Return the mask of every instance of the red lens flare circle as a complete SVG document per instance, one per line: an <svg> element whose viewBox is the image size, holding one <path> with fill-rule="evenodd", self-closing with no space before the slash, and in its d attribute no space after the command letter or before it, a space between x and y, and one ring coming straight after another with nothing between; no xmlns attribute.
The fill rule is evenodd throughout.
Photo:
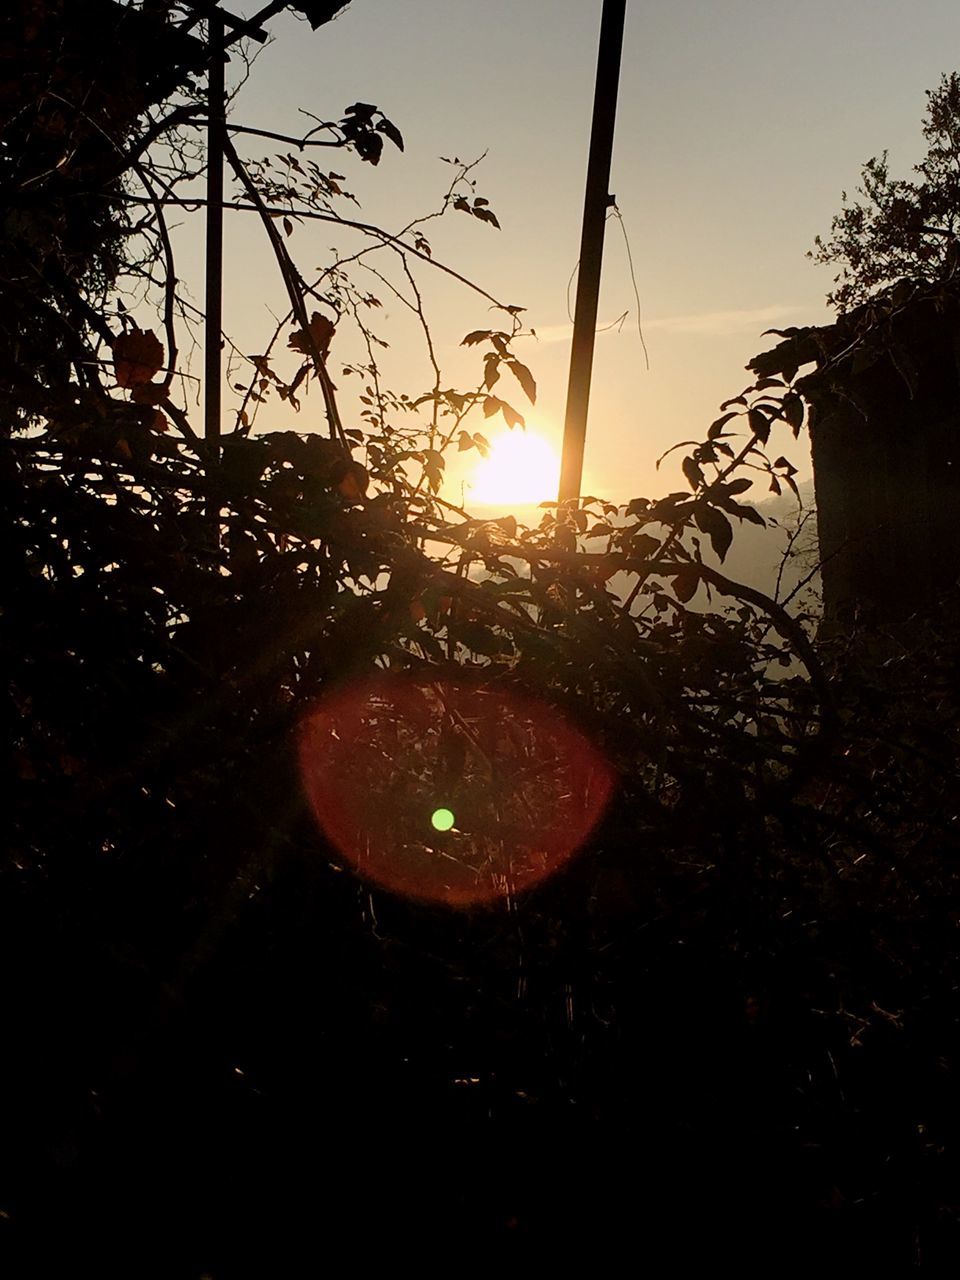
<svg viewBox="0 0 960 1280"><path fill-rule="evenodd" d="M336 690L316 703L302 721L298 740L301 781L316 821L329 840L361 876L392 891L417 900L461 907L494 902L542 882L572 857L601 817L613 790L614 772L596 747L554 708L513 690L466 681L429 681L384 675Z"/></svg>

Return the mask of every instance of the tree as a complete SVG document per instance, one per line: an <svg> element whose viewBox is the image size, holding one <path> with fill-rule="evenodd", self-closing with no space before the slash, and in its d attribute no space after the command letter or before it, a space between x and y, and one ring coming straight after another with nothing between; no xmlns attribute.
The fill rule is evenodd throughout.
<svg viewBox="0 0 960 1280"><path fill-rule="evenodd" d="M926 91L927 103L923 130L928 146L924 159L914 167L915 179L891 178L886 151L865 163L857 190L860 201L843 194L844 208L833 219L829 238L816 237L814 249L807 255L820 265L841 265L827 302L843 313L866 301L880 289L906 276L932 282L955 269L957 236L960 226L960 73L944 74L937 89Z"/></svg>

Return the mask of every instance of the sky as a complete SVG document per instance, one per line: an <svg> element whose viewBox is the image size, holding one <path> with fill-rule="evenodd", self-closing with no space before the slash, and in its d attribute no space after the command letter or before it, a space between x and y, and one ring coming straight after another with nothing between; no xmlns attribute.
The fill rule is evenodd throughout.
<svg viewBox="0 0 960 1280"><path fill-rule="evenodd" d="M763 329L830 322L824 301L832 272L805 259L816 233L826 233L844 190L854 191L863 161L887 148L894 174L905 174L921 156L924 91L960 64L960 6L946 0L810 0L801 6L783 1L628 0L611 184L632 248L650 368L646 369L637 330L637 312L620 225L608 222L599 320L603 325L630 311L624 323L597 338L583 489L618 502L680 488L679 453L656 473L655 458L680 439L701 438L722 400L747 386L746 361L775 341ZM377 169L330 150L313 157L346 175L367 219L393 231L437 205L451 173L440 157L485 158L477 171L477 193L489 199L502 230L455 212L429 231L435 255L503 301L528 308L523 319L540 337L522 339L517 350L538 381L537 406L529 410L518 387L511 398L531 427L560 445L569 356L568 283L578 255L601 0L355 0L341 16L315 33L290 14L273 21L274 40L260 55L233 108L234 122L296 134L304 129L298 107L332 120L356 100L377 104L404 134L405 151L388 147ZM225 323L248 354L260 349L284 300L257 225L248 215L230 214L226 234ZM419 277L447 385L468 385L479 369L478 355L458 346L467 331L502 324L484 300L426 268ZM404 309L385 293L379 328L392 347L382 355L389 385L412 396L429 388L429 369ZM289 244L304 269L325 265L334 237L326 226L297 227ZM298 418L277 405L257 421L262 429L323 429L318 406L310 402ZM773 445L809 475L808 448L785 431ZM189 268L201 225L178 232ZM332 355L341 360L354 354L338 333ZM250 158L282 148L247 141ZM357 411L343 379L344 417ZM495 422L476 426L491 438L506 428ZM463 481L466 456L457 460L452 482Z"/></svg>

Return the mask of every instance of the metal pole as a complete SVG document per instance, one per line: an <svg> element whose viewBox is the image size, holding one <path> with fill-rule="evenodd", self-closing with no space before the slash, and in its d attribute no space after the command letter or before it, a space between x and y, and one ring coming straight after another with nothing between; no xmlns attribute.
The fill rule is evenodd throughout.
<svg viewBox="0 0 960 1280"><path fill-rule="evenodd" d="M597 317L605 221L611 201L609 188L626 0L604 0L601 23L596 82L585 197L577 292L565 419L559 498L561 502L578 499L580 495L590 388Z"/></svg>
<svg viewBox="0 0 960 1280"><path fill-rule="evenodd" d="M204 395L205 399L204 432L209 462L214 465L219 459L220 446L223 236L223 142L225 115L224 62L222 51L224 40L224 23L219 11L213 10L208 19L208 96L205 315Z"/></svg>

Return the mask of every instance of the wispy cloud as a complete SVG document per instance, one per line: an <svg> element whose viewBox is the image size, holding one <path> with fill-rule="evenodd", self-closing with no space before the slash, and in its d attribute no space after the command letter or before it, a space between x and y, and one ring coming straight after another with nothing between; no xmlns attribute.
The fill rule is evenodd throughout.
<svg viewBox="0 0 960 1280"><path fill-rule="evenodd" d="M726 336L744 332L759 332L798 314L799 308L778 304L765 307L704 312L673 316L643 318L643 329L645 333L653 331L708 336ZM569 342L572 335L572 325L568 323L537 328L536 332L541 343ZM623 330L635 329L636 319L632 315L624 321ZM610 328L600 323L598 331L616 333L618 328L615 320Z"/></svg>

